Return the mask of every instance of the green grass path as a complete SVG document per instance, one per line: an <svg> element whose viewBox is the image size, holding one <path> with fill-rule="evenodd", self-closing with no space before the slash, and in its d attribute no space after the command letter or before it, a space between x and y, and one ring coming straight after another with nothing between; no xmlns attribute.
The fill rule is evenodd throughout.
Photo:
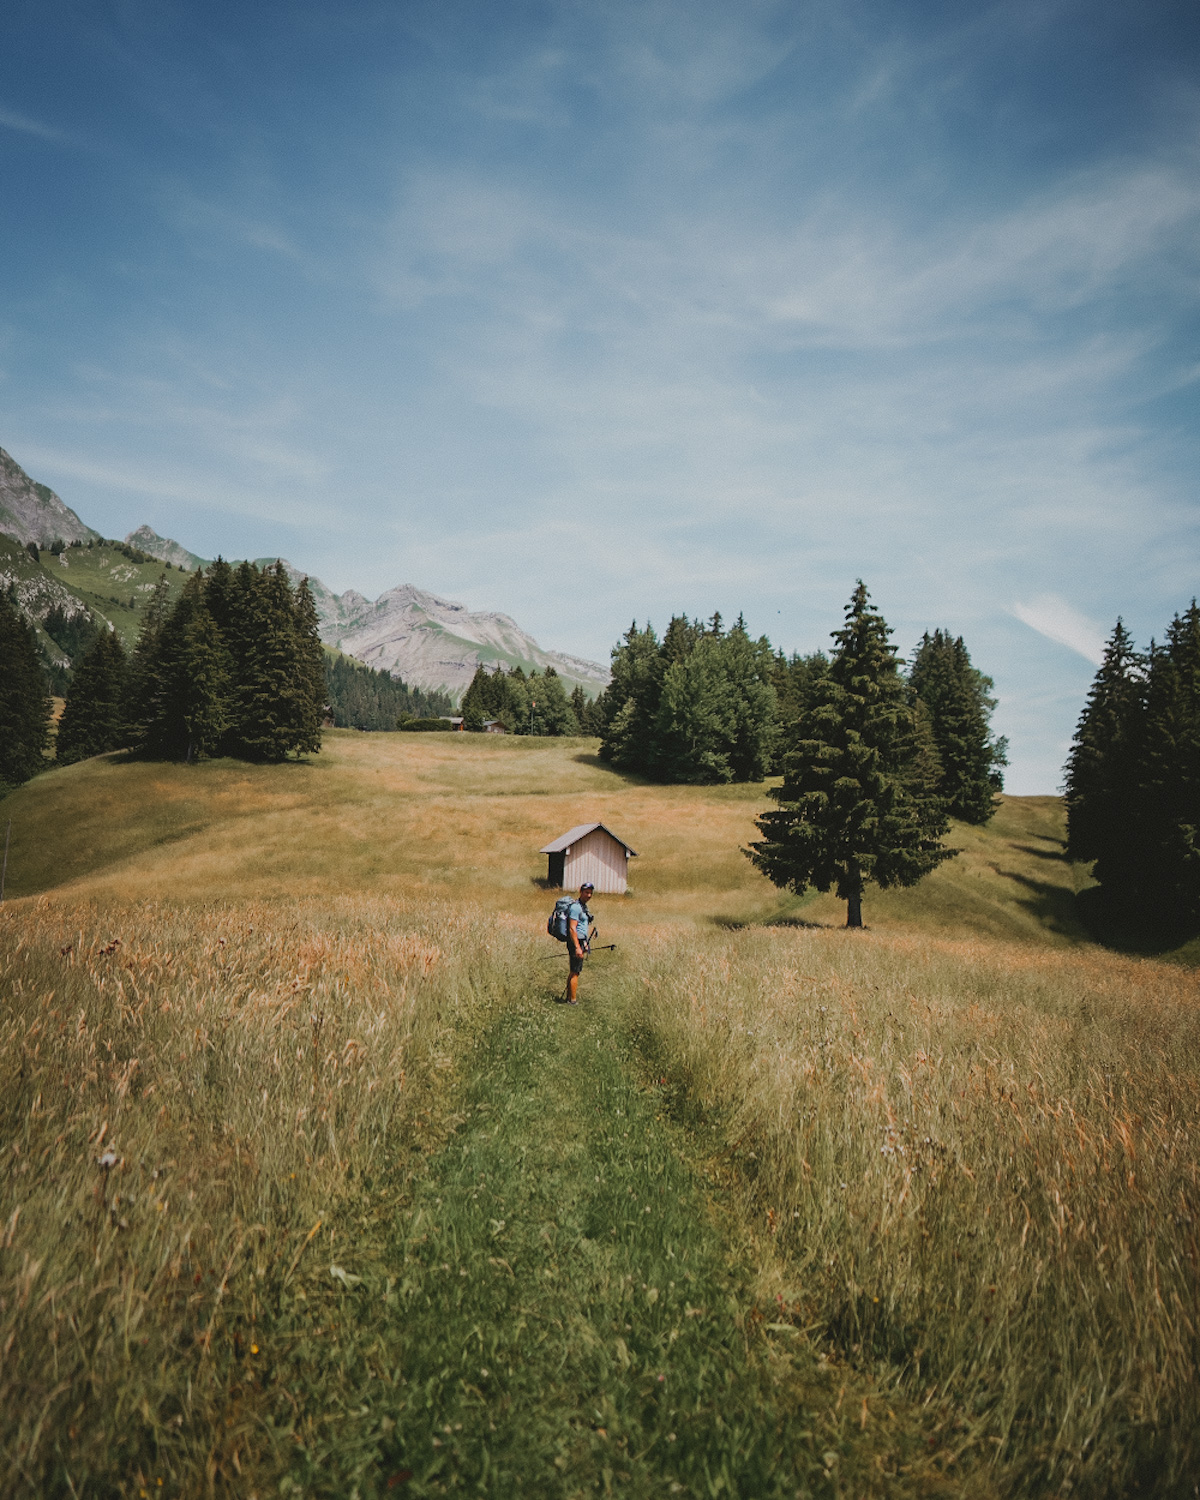
<svg viewBox="0 0 1200 1500"><path fill-rule="evenodd" d="M383 1304L364 1287L346 1294L362 1300L361 1315L379 1318L378 1342L393 1372L389 1391L374 1383L371 1424L379 1445L370 1464L355 1463L357 1492L515 1496L664 1495L757 1497L911 1492L897 1472L897 1439L865 1434L857 1405L843 1399L845 1380L819 1368L811 1351L791 1328L754 1314L746 1282L729 1260L697 1176L678 1152L678 1131L662 1119L662 1095L642 1081L621 1014L606 1014L603 986L593 985L578 1009L539 1001L497 1020L478 1045L459 1105L460 1124L428 1164L400 1221L392 1287ZM304 1488L330 1482L328 1460L348 1478L336 1428L325 1439L325 1464L312 1447Z"/></svg>

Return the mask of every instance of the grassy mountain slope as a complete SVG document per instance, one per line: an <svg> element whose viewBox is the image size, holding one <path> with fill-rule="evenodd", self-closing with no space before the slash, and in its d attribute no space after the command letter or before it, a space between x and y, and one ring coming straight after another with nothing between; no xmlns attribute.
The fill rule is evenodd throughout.
<svg viewBox="0 0 1200 1500"><path fill-rule="evenodd" d="M54 660L61 655L40 629L40 623L57 604L70 615L82 606L97 620L111 622L128 650L136 641L145 605L159 579L166 576L170 598L179 597L185 575L157 561L133 562L115 546L99 541L90 546L69 547L58 557L45 550L36 562L23 545L10 536L0 534L0 587L15 584L19 601L39 631L39 638Z"/></svg>

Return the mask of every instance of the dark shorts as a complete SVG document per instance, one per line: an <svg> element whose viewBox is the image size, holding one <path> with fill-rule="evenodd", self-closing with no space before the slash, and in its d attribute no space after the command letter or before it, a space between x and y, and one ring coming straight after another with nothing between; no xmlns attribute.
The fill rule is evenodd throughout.
<svg viewBox="0 0 1200 1500"><path fill-rule="evenodd" d="M582 954L576 955L568 951L569 967L569 972L574 975L580 975L583 969L584 957Z"/></svg>

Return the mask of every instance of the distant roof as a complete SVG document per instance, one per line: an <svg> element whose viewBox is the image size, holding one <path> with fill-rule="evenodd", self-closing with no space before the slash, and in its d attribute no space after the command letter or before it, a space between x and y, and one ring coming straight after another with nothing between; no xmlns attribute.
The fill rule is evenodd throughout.
<svg viewBox="0 0 1200 1500"><path fill-rule="evenodd" d="M636 857L636 851L601 823L595 822L576 826L538 851L547 854L563 851L597 829L602 830L627 850L630 855Z"/></svg>

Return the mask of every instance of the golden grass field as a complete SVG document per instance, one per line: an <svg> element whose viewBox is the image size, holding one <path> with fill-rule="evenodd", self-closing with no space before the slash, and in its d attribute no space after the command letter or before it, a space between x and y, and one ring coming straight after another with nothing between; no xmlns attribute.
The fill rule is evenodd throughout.
<svg viewBox="0 0 1200 1500"><path fill-rule="evenodd" d="M0 1145L7 1161L0 1224L0 1431L22 1494L63 1493L64 1459L110 1477L90 1493L154 1493L146 1451L169 1454L173 1469L236 1495L240 1456L264 1441L251 1350L260 1309L302 1295L296 1269L311 1249L333 1262L348 1240L363 1263L383 1241L356 1188L437 1125L439 1105L479 1016L546 987L542 844L579 821L603 820L638 850L628 898L597 898L603 941L618 941L617 965L584 981L627 1005L646 1057L705 1140L714 1182L731 1183L762 1253L762 1275L814 1340L905 1401L942 1410L951 1446L1001 1494L1190 1494L1200 1460L1197 1360L1200 1323L1200 1004L1193 969L1116 955L1083 940L1072 897L1087 877L1064 860L1059 800L1008 797L988 828L951 831L961 854L912 891L866 894L864 933L846 933L840 903L779 894L742 857L764 788L658 788L617 776L596 759L594 742L335 732L309 764L160 766L105 757L41 776L0 804L0 824L12 817L7 898L0 910ZM336 1314L316 1303L296 1324L318 1340Z"/></svg>
<svg viewBox="0 0 1200 1500"><path fill-rule="evenodd" d="M465 881L476 904L533 920L546 904L539 882L546 872L538 847L580 821L604 821L640 852L630 864L631 898L621 903L621 923L743 921L786 918L802 909L805 922L841 923L845 908L831 896L798 900L774 889L739 852L756 834L752 819L767 803L762 786L660 787L619 776L598 759L594 741L450 735L374 735L328 730L323 753L307 762L260 768L222 760L191 766L126 762L120 754L49 772L23 788L6 805L14 817L9 876L10 896L50 890L118 901L164 895L186 900L352 892L461 899ZM1062 859L1061 803L1047 798L1009 798L986 831L956 824L950 842L964 851L913 891L867 893L866 920L880 932L920 924L922 929L1034 938L1039 942L1074 941L1082 935L1070 912L1078 873Z"/></svg>

